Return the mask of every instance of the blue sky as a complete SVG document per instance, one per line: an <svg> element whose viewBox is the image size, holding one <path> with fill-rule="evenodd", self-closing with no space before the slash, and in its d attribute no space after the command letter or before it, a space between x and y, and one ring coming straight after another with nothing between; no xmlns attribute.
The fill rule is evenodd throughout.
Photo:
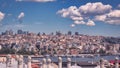
<svg viewBox="0 0 120 68"><path fill-rule="evenodd" d="M64 33L67 33L67 31L71 31L74 32L78 31L81 34L94 35L113 36L120 36L120 0L0 0L0 32L11 29L15 31L18 29L23 29L23 30L37 33L39 32L52 33L50 32L60 31Z"/></svg>

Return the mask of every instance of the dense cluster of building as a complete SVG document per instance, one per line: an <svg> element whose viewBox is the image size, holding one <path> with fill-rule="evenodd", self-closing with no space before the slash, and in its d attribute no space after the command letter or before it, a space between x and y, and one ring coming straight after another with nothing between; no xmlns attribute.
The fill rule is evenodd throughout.
<svg viewBox="0 0 120 68"><path fill-rule="evenodd" d="M16 53L20 51L20 50L30 52L33 54L38 54L42 55L46 54L53 55L70 55L87 54L118 54L120 51L120 38L116 38L100 36L92 36L80 34L77 32L74 33L76 34L72 34L71 30L70 32L69 30L67 34L63 34L60 32L59 31L54 34L54 33L49 34L41 33L43 34L39 33L38 34L34 33L31 33L26 31L18 30L18 31L15 35L12 30L8 30L10 31L3 32L0 36L0 51L5 48L12 49L14 49ZM115 43L114 41L113 39L115 39Z"/></svg>

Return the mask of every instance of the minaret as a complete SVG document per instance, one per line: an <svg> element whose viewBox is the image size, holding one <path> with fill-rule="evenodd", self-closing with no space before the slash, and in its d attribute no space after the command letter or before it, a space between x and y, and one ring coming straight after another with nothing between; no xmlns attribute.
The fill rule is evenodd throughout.
<svg viewBox="0 0 120 68"><path fill-rule="evenodd" d="M45 57L44 59L43 57L42 68L47 68L46 61Z"/></svg>
<svg viewBox="0 0 120 68"><path fill-rule="evenodd" d="M18 61L18 68L23 68L23 57L24 56L20 55Z"/></svg>
<svg viewBox="0 0 120 68"><path fill-rule="evenodd" d="M69 58L67 58L67 68L71 68L71 59Z"/></svg>
<svg viewBox="0 0 120 68"><path fill-rule="evenodd" d="M49 57L47 61L48 65L47 63L47 68L51 68L51 59Z"/></svg>
<svg viewBox="0 0 120 68"><path fill-rule="evenodd" d="M119 68L119 60L117 56L115 59L115 68Z"/></svg>
<svg viewBox="0 0 120 68"><path fill-rule="evenodd" d="M22 58L19 58L18 61L18 68L23 68L23 64L22 66L23 63Z"/></svg>
<svg viewBox="0 0 120 68"><path fill-rule="evenodd" d="M32 68L31 65L31 56L28 56L27 68Z"/></svg>
<svg viewBox="0 0 120 68"><path fill-rule="evenodd" d="M18 65L19 55L15 55L15 60L18 68Z"/></svg>
<svg viewBox="0 0 120 68"><path fill-rule="evenodd" d="M12 59L10 54L9 53L6 57L7 61L6 59L6 68L11 66L11 59Z"/></svg>
<svg viewBox="0 0 120 68"><path fill-rule="evenodd" d="M58 66L59 64L58 68L62 68L62 58L60 56L58 59Z"/></svg>
<svg viewBox="0 0 120 68"><path fill-rule="evenodd" d="M18 60L19 58L19 56L17 54L15 59Z"/></svg>
<svg viewBox="0 0 120 68"><path fill-rule="evenodd" d="M104 68L104 59L102 57L100 60L100 68Z"/></svg>

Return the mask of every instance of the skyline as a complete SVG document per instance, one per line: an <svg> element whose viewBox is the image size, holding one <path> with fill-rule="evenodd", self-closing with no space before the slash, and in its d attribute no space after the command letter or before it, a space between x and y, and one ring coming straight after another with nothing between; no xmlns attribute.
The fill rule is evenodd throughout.
<svg viewBox="0 0 120 68"><path fill-rule="evenodd" d="M69 31L76 32L76 31L80 33L80 34L95 35L110 36L114 36L119 37L120 35L120 1L116 0L1 0L0 3L0 32L4 32L6 30L11 29L15 31L19 29L21 29L27 31L38 33L39 32L52 33L50 32L60 31L64 33L66 33Z"/></svg>

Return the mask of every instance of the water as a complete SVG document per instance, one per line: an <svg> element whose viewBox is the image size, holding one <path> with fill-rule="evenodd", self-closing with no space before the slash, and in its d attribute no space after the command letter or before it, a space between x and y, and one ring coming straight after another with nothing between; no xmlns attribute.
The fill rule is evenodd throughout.
<svg viewBox="0 0 120 68"><path fill-rule="evenodd" d="M102 58L106 60L115 60L115 57L118 57L120 60L120 57L116 55L117 56L113 55L109 55L111 56L96 56L89 58L90 57L85 57L75 56L77 57L73 56L69 56L69 59L70 57L72 62L76 62L87 61L87 62L92 61L98 61ZM58 57L56 56L49 57L51 56L45 58L49 58L53 61L51 62L58 62ZM41 57L34 57L31 59L36 60L42 61L43 58ZM66 56L62 56L62 61L65 62L66 62L68 57Z"/></svg>

